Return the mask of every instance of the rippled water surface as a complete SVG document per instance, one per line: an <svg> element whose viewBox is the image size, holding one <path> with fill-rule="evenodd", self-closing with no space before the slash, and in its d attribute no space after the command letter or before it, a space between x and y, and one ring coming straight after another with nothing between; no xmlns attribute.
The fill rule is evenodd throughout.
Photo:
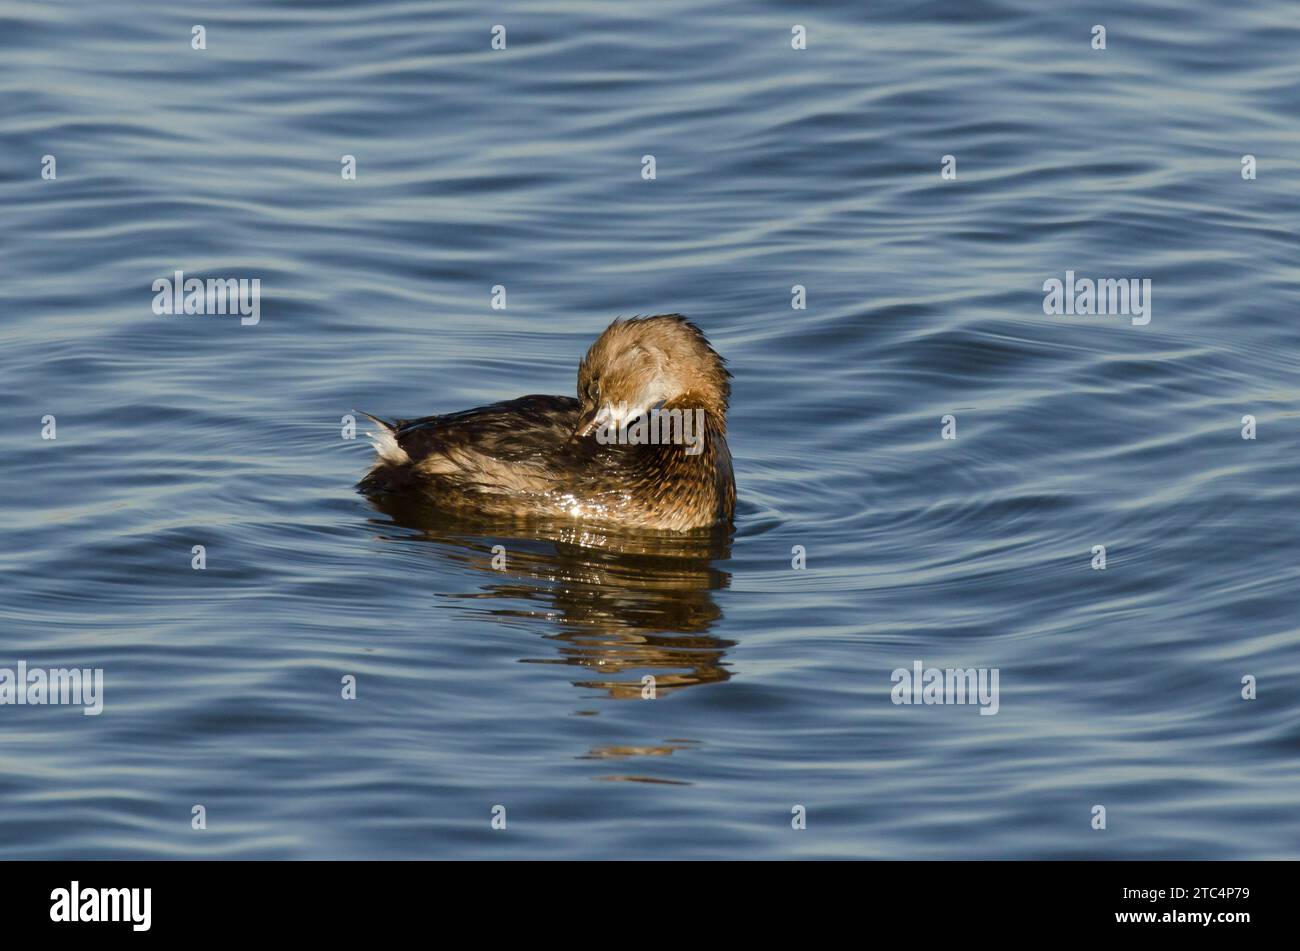
<svg viewBox="0 0 1300 951"><path fill-rule="evenodd" d="M1300 606L1297 549L1300 334L1300 10L1288 1L1055 4L1017 0L786 4L228 2L199 11L156 2L0 2L0 396L4 397L0 665L103 667L106 708L97 718L66 706L0 706L0 857L1093 857L1300 857ZM379 511L352 490L371 457L364 440L340 438L340 419L355 408L399 416L444 412L533 392L572 394L578 357L613 315L683 311L702 326L736 373L729 433L741 499L734 528L662 540L574 525L527 533ZM891 704L891 671L915 663L1000 670L1000 710ZM1045 315L1043 282L1066 274L1152 280L1151 321ZM261 320L153 314L151 284L174 273L261 280ZM1107 49L1090 48L1092 24L1107 26ZM807 27L807 50L791 49L791 25ZM490 828L492 806L506 806L508 829ZM193 24L206 26L206 51L190 48ZM793 805L807 807L807 830L791 829ZM191 829L193 805L206 806L207 830Z"/></svg>

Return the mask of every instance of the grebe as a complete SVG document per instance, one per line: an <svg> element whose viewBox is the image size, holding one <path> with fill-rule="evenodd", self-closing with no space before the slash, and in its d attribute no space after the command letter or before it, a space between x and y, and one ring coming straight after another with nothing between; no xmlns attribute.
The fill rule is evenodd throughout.
<svg viewBox="0 0 1300 951"><path fill-rule="evenodd" d="M578 369L578 398L532 395L450 414L390 421L366 414L382 428L371 436L379 458L357 487L368 495L399 494L419 497L436 507L488 516L565 518L678 531L706 527L733 517L735 488L731 457L725 438L731 374L699 328L678 314L614 320L589 349Z"/></svg>

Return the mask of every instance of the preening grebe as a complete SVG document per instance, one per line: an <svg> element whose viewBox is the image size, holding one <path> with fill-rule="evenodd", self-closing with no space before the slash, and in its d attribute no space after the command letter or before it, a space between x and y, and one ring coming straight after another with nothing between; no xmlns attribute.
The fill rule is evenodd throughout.
<svg viewBox="0 0 1300 951"><path fill-rule="evenodd" d="M371 435L379 458L357 487L368 494L398 493L416 495L435 506L486 515L582 519L650 529L684 530L709 526L732 517L735 501L734 475L725 436L731 374L699 329L679 314L615 320L592 345L578 368L578 398L532 395L455 413L392 422L373 417L382 430Z"/></svg>

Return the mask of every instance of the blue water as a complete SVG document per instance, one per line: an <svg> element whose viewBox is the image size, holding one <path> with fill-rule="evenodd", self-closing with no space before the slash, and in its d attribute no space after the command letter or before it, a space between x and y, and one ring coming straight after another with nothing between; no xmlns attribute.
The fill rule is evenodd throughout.
<svg viewBox="0 0 1300 951"><path fill-rule="evenodd" d="M1049 4L1025 0L780 4L226 2L198 12L166 3L0 2L0 439L0 664L104 669L104 713L63 706L0 706L0 858L449 857L1300 858L1300 468L1300 9L1288 1ZM372 456L339 422L354 408L401 416L450 411L532 392L572 394L578 357L613 316L671 311L699 322L736 374L729 432L741 500L733 531L672 542L583 529L520 538L392 519L353 492ZM152 282L173 274L261 279L261 319L154 315ZM1151 320L1045 315L1043 281L1077 276L1151 279ZM892 670L924 666L997 668L1000 709L891 703ZM791 25L807 27L807 50L791 49ZM1107 26L1107 49L1091 49L1091 25ZM491 50L492 25L507 26L507 49ZM640 699L644 675L657 677L657 700ZM191 49L193 24L205 25L207 50Z"/></svg>

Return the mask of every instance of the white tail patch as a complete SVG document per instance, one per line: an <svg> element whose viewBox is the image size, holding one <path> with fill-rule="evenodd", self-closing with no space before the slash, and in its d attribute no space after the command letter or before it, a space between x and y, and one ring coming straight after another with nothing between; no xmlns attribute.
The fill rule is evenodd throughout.
<svg viewBox="0 0 1300 951"><path fill-rule="evenodd" d="M372 431L365 434L369 439L381 461L393 465L402 465L409 464L411 460L405 451L400 446L394 436L393 432L387 429L376 432Z"/></svg>

